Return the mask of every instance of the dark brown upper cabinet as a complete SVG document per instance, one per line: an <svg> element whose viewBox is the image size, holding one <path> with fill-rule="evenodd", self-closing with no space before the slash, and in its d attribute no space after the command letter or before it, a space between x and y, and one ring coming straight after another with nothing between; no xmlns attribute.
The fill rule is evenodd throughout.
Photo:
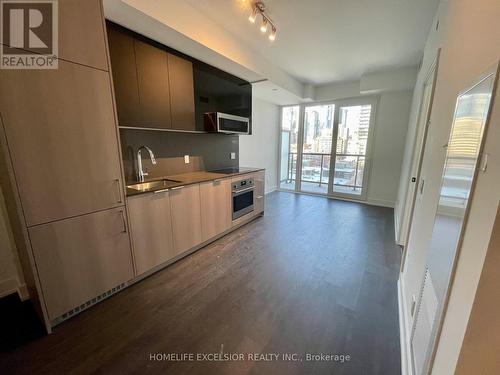
<svg viewBox="0 0 500 375"><path fill-rule="evenodd" d="M135 58L134 39L131 35L124 32L113 24L108 23L107 32L108 36L112 75L119 125L124 126L140 126L140 107L136 63Z"/></svg>
<svg viewBox="0 0 500 375"><path fill-rule="evenodd" d="M194 93L193 70L193 66L192 62L172 54L168 54L169 80L170 86L172 118L172 128L180 130L195 130L195 114Z"/></svg>
<svg viewBox="0 0 500 375"><path fill-rule="evenodd" d="M195 109L193 71L193 62L167 52L167 48L110 22L107 23L109 45L119 125L123 126L181 130L188 131L196 130L195 125Z"/></svg>
<svg viewBox="0 0 500 375"><path fill-rule="evenodd" d="M140 40L134 40L138 83L140 107L140 126L158 128L171 129L172 120L171 116L169 74L167 54L164 50L162 50Z"/></svg>

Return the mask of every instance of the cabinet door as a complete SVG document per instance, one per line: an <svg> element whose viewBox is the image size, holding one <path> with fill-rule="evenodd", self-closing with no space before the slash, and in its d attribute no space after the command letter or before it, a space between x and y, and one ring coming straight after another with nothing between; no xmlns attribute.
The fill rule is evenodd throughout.
<svg viewBox="0 0 500 375"><path fill-rule="evenodd" d="M141 115L140 126L146 127L165 128L171 128L170 94L168 76L168 71L167 52L139 40L135 39L134 42L136 59Z"/></svg>
<svg viewBox="0 0 500 375"><path fill-rule="evenodd" d="M172 121L172 128L182 130L196 130L195 123L194 87L193 78L193 67L192 62L168 53L169 78L171 99Z"/></svg>
<svg viewBox="0 0 500 375"><path fill-rule="evenodd" d="M141 274L160 264L164 263L175 256L173 248L172 227L169 192L161 192L163 193L141 195L137 197L132 197L127 200L129 212L133 250L137 274Z"/></svg>
<svg viewBox="0 0 500 375"><path fill-rule="evenodd" d="M104 18L100 0L58 0L58 12L56 12L58 27L58 54L59 58L70 61L104 70L108 70L104 26ZM40 52L37 48L32 48L26 43L22 48L29 51ZM47 23L47 19L42 19L42 27ZM28 18L26 8L24 17L27 23ZM41 6L47 6L42 2ZM29 40L26 35L25 41Z"/></svg>
<svg viewBox="0 0 500 375"><path fill-rule="evenodd" d="M124 32L118 26L108 23L107 26L111 66L118 119L119 124L123 126L140 126L140 115L139 96L134 45L134 40L131 35Z"/></svg>
<svg viewBox="0 0 500 375"><path fill-rule="evenodd" d="M232 224L231 203L231 179L225 179L223 180L213 181L200 184L202 233L202 241L205 241L221 233L230 228Z"/></svg>
<svg viewBox="0 0 500 375"><path fill-rule="evenodd" d="M108 70L104 25L104 18L100 0L61 0L58 2L59 10L59 56L64 59L71 61L105 70Z"/></svg>
<svg viewBox="0 0 500 375"><path fill-rule="evenodd" d="M254 205L254 211L256 215L264 211L265 193L265 171L261 171L254 173L255 186Z"/></svg>
<svg viewBox="0 0 500 375"><path fill-rule="evenodd" d="M174 190L170 190L170 194L172 218L173 238L174 248L176 255L184 252L198 245L202 242L201 235L201 223L200 200L200 190L199 183Z"/></svg>
<svg viewBox="0 0 500 375"><path fill-rule="evenodd" d="M60 60L58 70L4 70L0 72L0 110L24 212L28 226L123 205L124 200L121 179L120 159L109 77L107 72Z"/></svg>
<svg viewBox="0 0 500 375"><path fill-rule="evenodd" d="M49 316L51 320L103 293L112 288L133 278L133 269L131 252L124 207L108 210L29 228L29 234L36 264Z"/></svg>

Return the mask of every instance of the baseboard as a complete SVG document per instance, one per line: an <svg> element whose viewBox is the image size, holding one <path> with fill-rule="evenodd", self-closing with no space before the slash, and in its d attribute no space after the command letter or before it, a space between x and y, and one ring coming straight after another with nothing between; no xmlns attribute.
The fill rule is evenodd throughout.
<svg viewBox="0 0 500 375"><path fill-rule="evenodd" d="M399 206L398 202L395 202L394 211L394 228L395 234L394 232L395 237L395 241L397 243L395 244L402 245L400 242L400 225L398 211L399 213Z"/></svg>
<svg viewBox="0 0 500 375"><path fill-rule="evenodd" d="M266 195L273 192L277 190L277 186L274 186L269 189L265 191L265 193Z"/></svg>
<svg viewBox="0 0 500 375"><path fill-rule="evenodd" d="M391 201L376 199L374 199L368 198L366 201L367 204L371 204L372 205L386 207L390 208L394 208L395 202Z"/></svg>
<svg viewBox="0 0 500 375"><path fill-rule="evenodd" d="M11 278L0 281L0 298L4 297L13 293L16 293L18 285L17 284L17 280L14 278Z"/></svg>
<svg viewBox="0 0 500 375"><path fill-rule="evenodd" d="M411 363L411 354L410 347L409 334L410 334L408 321L406 317L407 310L404 295L404 283L400 277L397 284L398 288L398 306L399 316L400 338L401 362L401 375L413 375Z"/></svg>

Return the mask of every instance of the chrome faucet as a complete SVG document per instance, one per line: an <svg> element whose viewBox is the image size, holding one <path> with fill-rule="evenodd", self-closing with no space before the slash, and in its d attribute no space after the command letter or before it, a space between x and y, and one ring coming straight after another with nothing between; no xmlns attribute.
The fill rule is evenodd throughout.
<svg viewBox="0 0 500 375"><path fill-rule="evenodd" d="M142 149L144 149L148 151L152 164L155 165L157 164L155 157L152 151L149 147L145 146L140 146L137 152L137 170L139 182L144 182L145 178L148 174L148 173L143 170L142 161L142 157L141 153Z"/></svg>

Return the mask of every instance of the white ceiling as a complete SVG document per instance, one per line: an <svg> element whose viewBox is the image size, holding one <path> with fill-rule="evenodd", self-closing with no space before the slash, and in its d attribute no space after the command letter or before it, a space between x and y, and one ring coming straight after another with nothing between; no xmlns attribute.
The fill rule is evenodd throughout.
<svg viewBox="0 0 500 375"><path fill-rule="evenodd" d="M278 31L276 41L272 44L259 30L259 23L252 25L248 20L252 0L185 0L191 5L239 40L300 82L321 85L326 83L359 80L361 75L390 69L417 65L421 57L425 41L438 5L439 0L264 0L270 15L277 25Z"/></svg>

